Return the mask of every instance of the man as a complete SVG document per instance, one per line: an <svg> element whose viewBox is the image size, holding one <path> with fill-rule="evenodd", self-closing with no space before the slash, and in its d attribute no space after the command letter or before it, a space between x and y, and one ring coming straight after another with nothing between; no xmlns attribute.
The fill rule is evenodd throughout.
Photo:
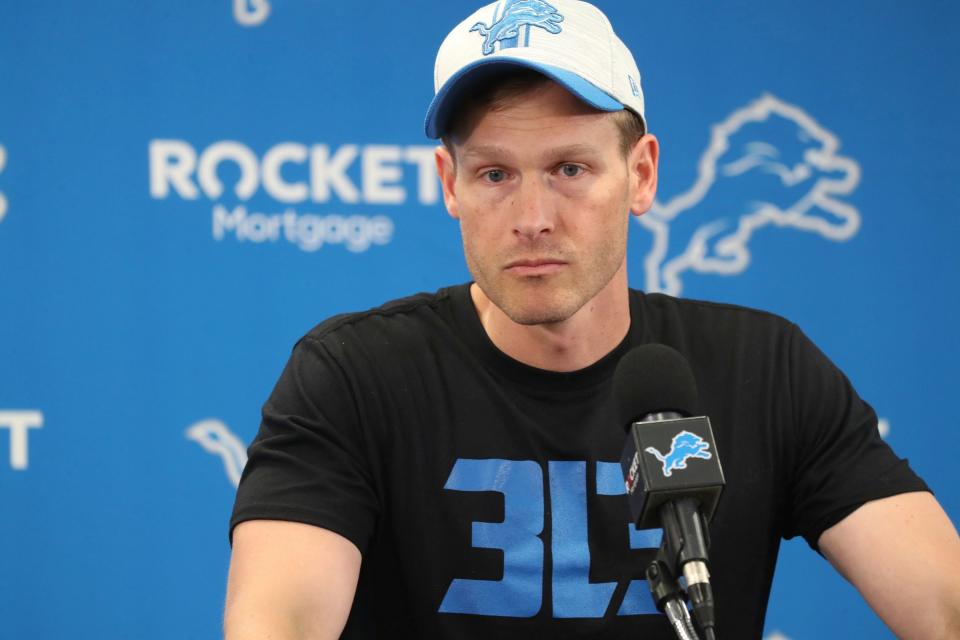
<svg viewBox="0 0 960 640"><path fill-rule="evenodd" d="M265 409L241 484L231 525L233 548L225 623L227 638L446 637L672 638L674 632L653 607L642 574L659 542L659 532L630 530L618 459L625 438L609 396L613 368L629 348L651 342L667 343L689 359L700 389L700 410L712 419L728 482L711 528L711 560L720 638L759 638L780 538L802 535L854 583L894 632L905 638L948 638L960 635L960 543L948 519L922 482L877 436L876 417L843 377L794 325L767 313L627 290L626 237L630 217L651 207L657 184L658 141L645 130L640 78L633 59L597 8L574 0L512 0L483 7L455 28L439 48L436 71L437 94L428 113L427 134L445 139L436 156L447 209L461 224L465 255L475 283L392 302L372 311L329 319L300 340Z"/></svg>

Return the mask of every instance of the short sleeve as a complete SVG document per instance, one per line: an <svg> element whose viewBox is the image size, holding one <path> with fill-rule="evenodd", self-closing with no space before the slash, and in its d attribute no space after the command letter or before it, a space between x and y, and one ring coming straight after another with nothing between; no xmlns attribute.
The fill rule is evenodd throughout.
<svg viewBox="0 0 960 640"><path fill-rule="evenodd" d="M320 340L307 336L297 344L272 393L263 408L260 430L248 451L248 460L239 485L230 525L231 542L233 528L244 520L261 519L296 521L321 527L345 536L364 553L373 534L379 509L353 390L344 372Z"/></svg>
<svg viewBox="0 0 960 640"><path fill-rule="evenodd" d="M790 508L785 529L785 538L802 535L813 549L817 550L820 535L866 502L910 491L929 491L926 485L910 468L907 460L899 458L880 437L877 417L873 409L860 398L846 377L796 326L792 326L789 357L790 399L793 418L793 449L789 457L793 464L790 486Z"/></svg>

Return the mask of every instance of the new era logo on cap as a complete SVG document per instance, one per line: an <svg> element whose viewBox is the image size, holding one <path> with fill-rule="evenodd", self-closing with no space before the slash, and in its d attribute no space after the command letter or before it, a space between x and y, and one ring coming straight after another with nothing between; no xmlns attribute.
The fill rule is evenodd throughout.
<svg viewBox="0 0 960 640"><path fill-rule="evenodd" d="M533 69L553 79L589 105L604 111L615 111L627 108L644 117L644 105L639 71L630 52L614 32L608 19L599 9L581 0L501 0L477 10L451 31L441 45L436 60L434 81L436 94L428 110L425 126L428 137L438 138L445 133L448 120L460 94L478 77L496 66L519 66Z"/></svg>

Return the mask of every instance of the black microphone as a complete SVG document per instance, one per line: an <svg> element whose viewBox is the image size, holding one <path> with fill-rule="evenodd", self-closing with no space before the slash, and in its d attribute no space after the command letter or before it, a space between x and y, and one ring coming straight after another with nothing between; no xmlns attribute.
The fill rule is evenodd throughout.
<svg viewBox="0 0 960 640"><path fill-rule="evenodd" d="M614 374L613 391L622 424L629 433L621 460L632 520L638 528L663 528L664 535L661 553L669 570L675 575L682 569L698 625L709 638L714 637L715 617L708 567L709 532L707 524L714 514L725 482L709 420L706 416L687 417L696 414L697 392L695 379L688 363L676 350L661 344L648 344L633 349L621 359ZM665 595L655 590L655 579L661 577L652 565L647 576L656 599Z"/></svg>

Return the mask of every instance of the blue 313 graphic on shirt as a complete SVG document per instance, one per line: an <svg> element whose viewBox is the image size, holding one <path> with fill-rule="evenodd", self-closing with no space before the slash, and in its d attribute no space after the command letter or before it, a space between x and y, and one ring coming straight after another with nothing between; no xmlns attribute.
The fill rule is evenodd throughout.
<svg viewBox="0 0 960 640"><path fill-rule="evenodd" d="M533 617L541 611L544 580L550 580L552 588L552 613L554 618L600 618L604 616L616 588L616 582L589 582L590 558L587 521L587 461L549 461L547 469L551 504L551 547L547 551L540 536L546 524L543 473L540 463L526 460L482 459L457 459L444 488L459 491L495 491L504 495L504 518L502 522L472 522L472 544L476 548L499 549L503 551L503 577L499 580L453 578L438 612L513 617ZM617 611L620 616L658 613L643 578L631 581ZM622 472L618 462L596 462L596 494L611 496L625 494ZM627 523L631 549L658 548L663 534L659 529L639 530ZM545 576L545 557L549 552L552 562L552 575Z"/></svg>

